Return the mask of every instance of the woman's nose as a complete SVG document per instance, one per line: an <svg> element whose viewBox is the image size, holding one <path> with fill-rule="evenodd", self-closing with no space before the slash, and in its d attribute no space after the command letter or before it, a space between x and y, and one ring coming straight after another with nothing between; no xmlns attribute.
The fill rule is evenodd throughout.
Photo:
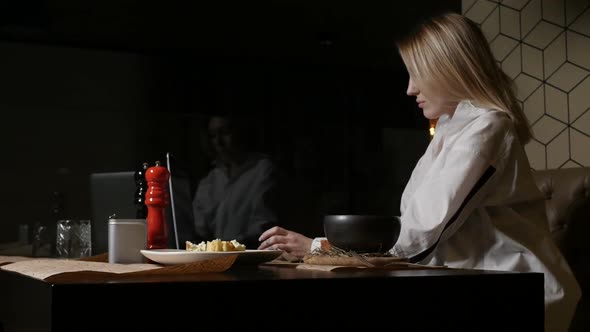
<svg viewBox="0 0 590 332"><path fill-rule="evenodd" d="M420 92L419 91L415 85L412 79L410 78L408 83L407 92L406 90L407 95L411 96L416 95Z"/></svg>

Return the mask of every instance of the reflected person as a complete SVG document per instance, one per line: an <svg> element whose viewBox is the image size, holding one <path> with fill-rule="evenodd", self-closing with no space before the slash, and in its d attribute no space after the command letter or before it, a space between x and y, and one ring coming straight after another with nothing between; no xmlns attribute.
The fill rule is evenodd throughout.
<svg viewBox="0 0 590 332"><path fill-rule="evenodd" d="M193 214L198 241L209 241L213 239L236 240L246 245L246 249L256 249L259 237L265 229L277 225L277 219L273 197L276 185L274 165L270 158L264 154L255 152L251 137L257 136L251 124L251 119L244 116L225 114L212 115L208 122L208 131L209 141L214 154L214 159L211 170L199 183L193 201Z"/></svg>
<svg viewBox="0 0 590 332"><path fill-rule="evenodd" d="M438 119L435 136L414 168L402 195L400 207L401 232L390 253L417 263L448 266L452 268L496 270L543 273L545 282L545 330L550 331L567 331L581 295L580 288L570 268L551 237L544 204L544 197L535 184L523 145L531 139L531 132L519 103L512 88L512 82L496 62L485 37L476 23L459 14L451 13L430 18L397 44L398 50L409 74L407 94L414 98L427 119ZM277 248L300 257L318 246L320 238L313 239L279 227L268 229L260 238L260 248Z"/></svg>

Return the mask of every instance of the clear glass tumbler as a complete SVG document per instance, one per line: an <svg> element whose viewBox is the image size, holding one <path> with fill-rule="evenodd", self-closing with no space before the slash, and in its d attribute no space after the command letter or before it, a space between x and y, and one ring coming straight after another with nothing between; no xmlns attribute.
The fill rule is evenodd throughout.
<svg viewBox="0 0 590 332"><path fill-rule="evenodd" d="M91 236L91 220L75 220L69 219L67 220L60 220L57 222L56 243L56 256L62 258L75 258L88 257L92 255Z"/></svg>

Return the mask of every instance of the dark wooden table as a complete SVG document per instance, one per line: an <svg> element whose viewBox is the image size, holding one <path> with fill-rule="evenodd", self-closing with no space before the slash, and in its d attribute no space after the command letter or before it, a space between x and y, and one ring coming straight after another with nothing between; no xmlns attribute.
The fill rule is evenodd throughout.
<svg viewBox="0 0 590 332"><path fill-rule="evenodd" d="M112 281L89 280L83 276L53 284L11 272L0 271L0 321L5 332L21 331L204 331L207 325L212 332L217 329L235 331L303 329L314 331L319 328L336 329L362 326L364 330L380 327L391 331L502 331L506 330L527 331L543 331L544 310L543 289L543 275L539 273L514 273L468 270L345 271L331 272L300 270L287 267L262 266L246 268L233 268L223 273L209 273L190 275L158 276Z"/></svg>

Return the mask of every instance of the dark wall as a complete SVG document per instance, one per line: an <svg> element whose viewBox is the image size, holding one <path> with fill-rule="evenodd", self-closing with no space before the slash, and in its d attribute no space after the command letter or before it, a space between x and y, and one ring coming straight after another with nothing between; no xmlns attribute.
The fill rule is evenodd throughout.
<svg viewBox="0 0 590 332"><path fill-rule="evenodd" d="M411 25L421 18L443 10L460 11L461 0L420 0L400 2L389 0L374 0L361 2L354 0L254 0L195 1L169 0L164 3L135 0L104 1L98 0L79 1L73 0L22 0L0 3L0 37L5 40L27 41L80 47L147 52L196 50L202 54L218 56L242 57L246 56L268 59L278 59L282 62L302 63L353 64L365 66L398 66L394 41L406 32Z"/></svg>
<svg viewBox="0 0 590 332"><path fill-rule="evenodd" d="M16 241L18 225L51 220L52 192L60 192L64 199L64 215L69 218L90 218L89 173L132 170L145 161L161 160L168 150L182 158L196 180L205 173L209 161L203 151L202 127L208 113L223 108L243 111L257 119L258 129L255 134L261 150L270 154L280 166L284 190L284 217L299 230L313 236L321 231L321 216L326 213L397 213L400 193L412 167L428 142L427 124L411 99L405 96L407 75L396 55L393 40L416 17L443 7L459 10L460 2L425 1L402 7L383 1L355 6L338 2L284 2L282 7L267 1L264 13L259 11L262 1L251 7L234 7L229 11L214 6L186 12L176 1L164 7L129 0L115 7L97 2L29 1L26 6L5 4L0 29L0 108L4 117L0 134L4 148L2 204L4 217L0 223L0 242Z"/></svg>

